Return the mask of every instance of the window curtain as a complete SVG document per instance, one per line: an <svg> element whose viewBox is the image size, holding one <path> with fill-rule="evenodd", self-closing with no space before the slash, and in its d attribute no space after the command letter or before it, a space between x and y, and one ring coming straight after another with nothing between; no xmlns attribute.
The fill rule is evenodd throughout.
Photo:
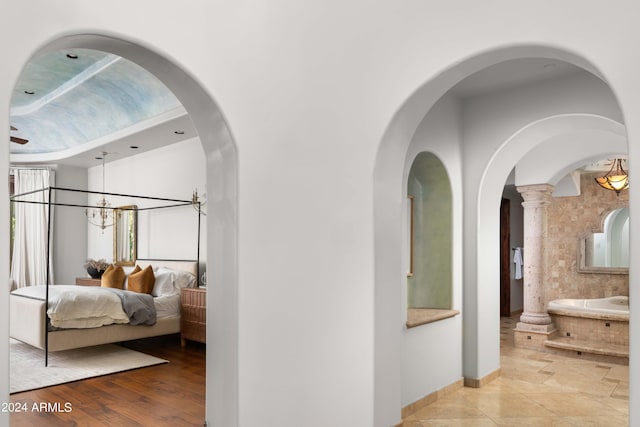
<svg viewBox="0 0 640 427"><path fill-rule="evenodd" d="M12 289L29 286L46 284L47 274L47 268L49 271L49 284L53 284L53 266L51 249L47 260L47 243L52 236L48 236L48 217L49 211L47 203L49 195L49 190L36 192L19 198L17 200L45 203L14 203L15 228L11 267L11 277ZM17 169L12 169L14 176L14 194L17 195L54 186L54 171L47 169ZM50 222L53 224L53 217ZM51 212L53 216L53 207Z"/></svg>

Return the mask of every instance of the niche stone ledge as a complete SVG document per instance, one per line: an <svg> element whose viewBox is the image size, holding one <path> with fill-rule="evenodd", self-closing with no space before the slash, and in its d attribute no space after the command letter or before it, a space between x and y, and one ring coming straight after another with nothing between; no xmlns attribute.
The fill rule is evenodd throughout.
<svg viewBox="0 0 640 427"><path fill-rule="evenodd" d="M407 317L406 326L408 329L445 319L453 317L460 314L459 310L446 309L414 308L407 309Z"/></svg>

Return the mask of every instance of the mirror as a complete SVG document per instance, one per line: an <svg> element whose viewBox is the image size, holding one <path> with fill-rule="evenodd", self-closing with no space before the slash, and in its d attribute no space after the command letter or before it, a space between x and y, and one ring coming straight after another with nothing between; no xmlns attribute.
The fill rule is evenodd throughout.
<svg viewBox="0 0 640 427"><path fill-rule="evenodd" d="M608 213L603 222L602 232L591 233L583 237L580 242L580 248L579 271L584 272L614 274L628 274L629 260L629 209L627 207L614 210Z"/></svg>
<svg viewBox="0 0 640 427"><path fill-rule="evenodd" d="M114 209L114 237L113 239L114 263L125 266L134 265L136 260L137 211L137 205L129 205L127 206L121 206Z"/></svg>

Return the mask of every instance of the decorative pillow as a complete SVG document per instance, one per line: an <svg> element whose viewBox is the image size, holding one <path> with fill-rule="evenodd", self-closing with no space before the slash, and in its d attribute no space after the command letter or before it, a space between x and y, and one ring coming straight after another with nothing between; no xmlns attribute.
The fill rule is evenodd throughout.
<svg viewBox="0 0 640 427"><path fill-rule="evenodd" d="M143 269L137 268L129 275L128 280L128 290L136 292L141 293L151 294L155 282L155 278L153 270L151 266L148 266Z"/></svg>
<svg viewBox="0 0 640 427"><path fill-rule="evenodd" d="M112 264L106 269L101 278L101 286L104 287L122 289L124 284L125 274L122 266L115 266Z"/></svg>
<svg viewBox="0 0 640 427"><path fill-rule="evenodd" d="M135 265L135 267L127 266L123 267L123 269L125 273L125 278L123 288L124 290L128 290L128 279L131 273L135 273L136 272L141 271L141 267L139 265Z"/></svg>

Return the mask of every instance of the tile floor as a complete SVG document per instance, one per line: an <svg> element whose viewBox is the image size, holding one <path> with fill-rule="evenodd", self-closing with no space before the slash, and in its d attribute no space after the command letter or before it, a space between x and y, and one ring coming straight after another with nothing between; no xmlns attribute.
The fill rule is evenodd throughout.
<svg viewBox="0 0 640 427"><path fill-rule="evenodd" d="M501 376L483 388L462 388L419 410L404 420L403 427L449 426L563 426L601 426L605 427L628 426L629 370L627 366L588 361L523 349L516 349L513 345L513 330L518 316L501 319Z"/></svg>

